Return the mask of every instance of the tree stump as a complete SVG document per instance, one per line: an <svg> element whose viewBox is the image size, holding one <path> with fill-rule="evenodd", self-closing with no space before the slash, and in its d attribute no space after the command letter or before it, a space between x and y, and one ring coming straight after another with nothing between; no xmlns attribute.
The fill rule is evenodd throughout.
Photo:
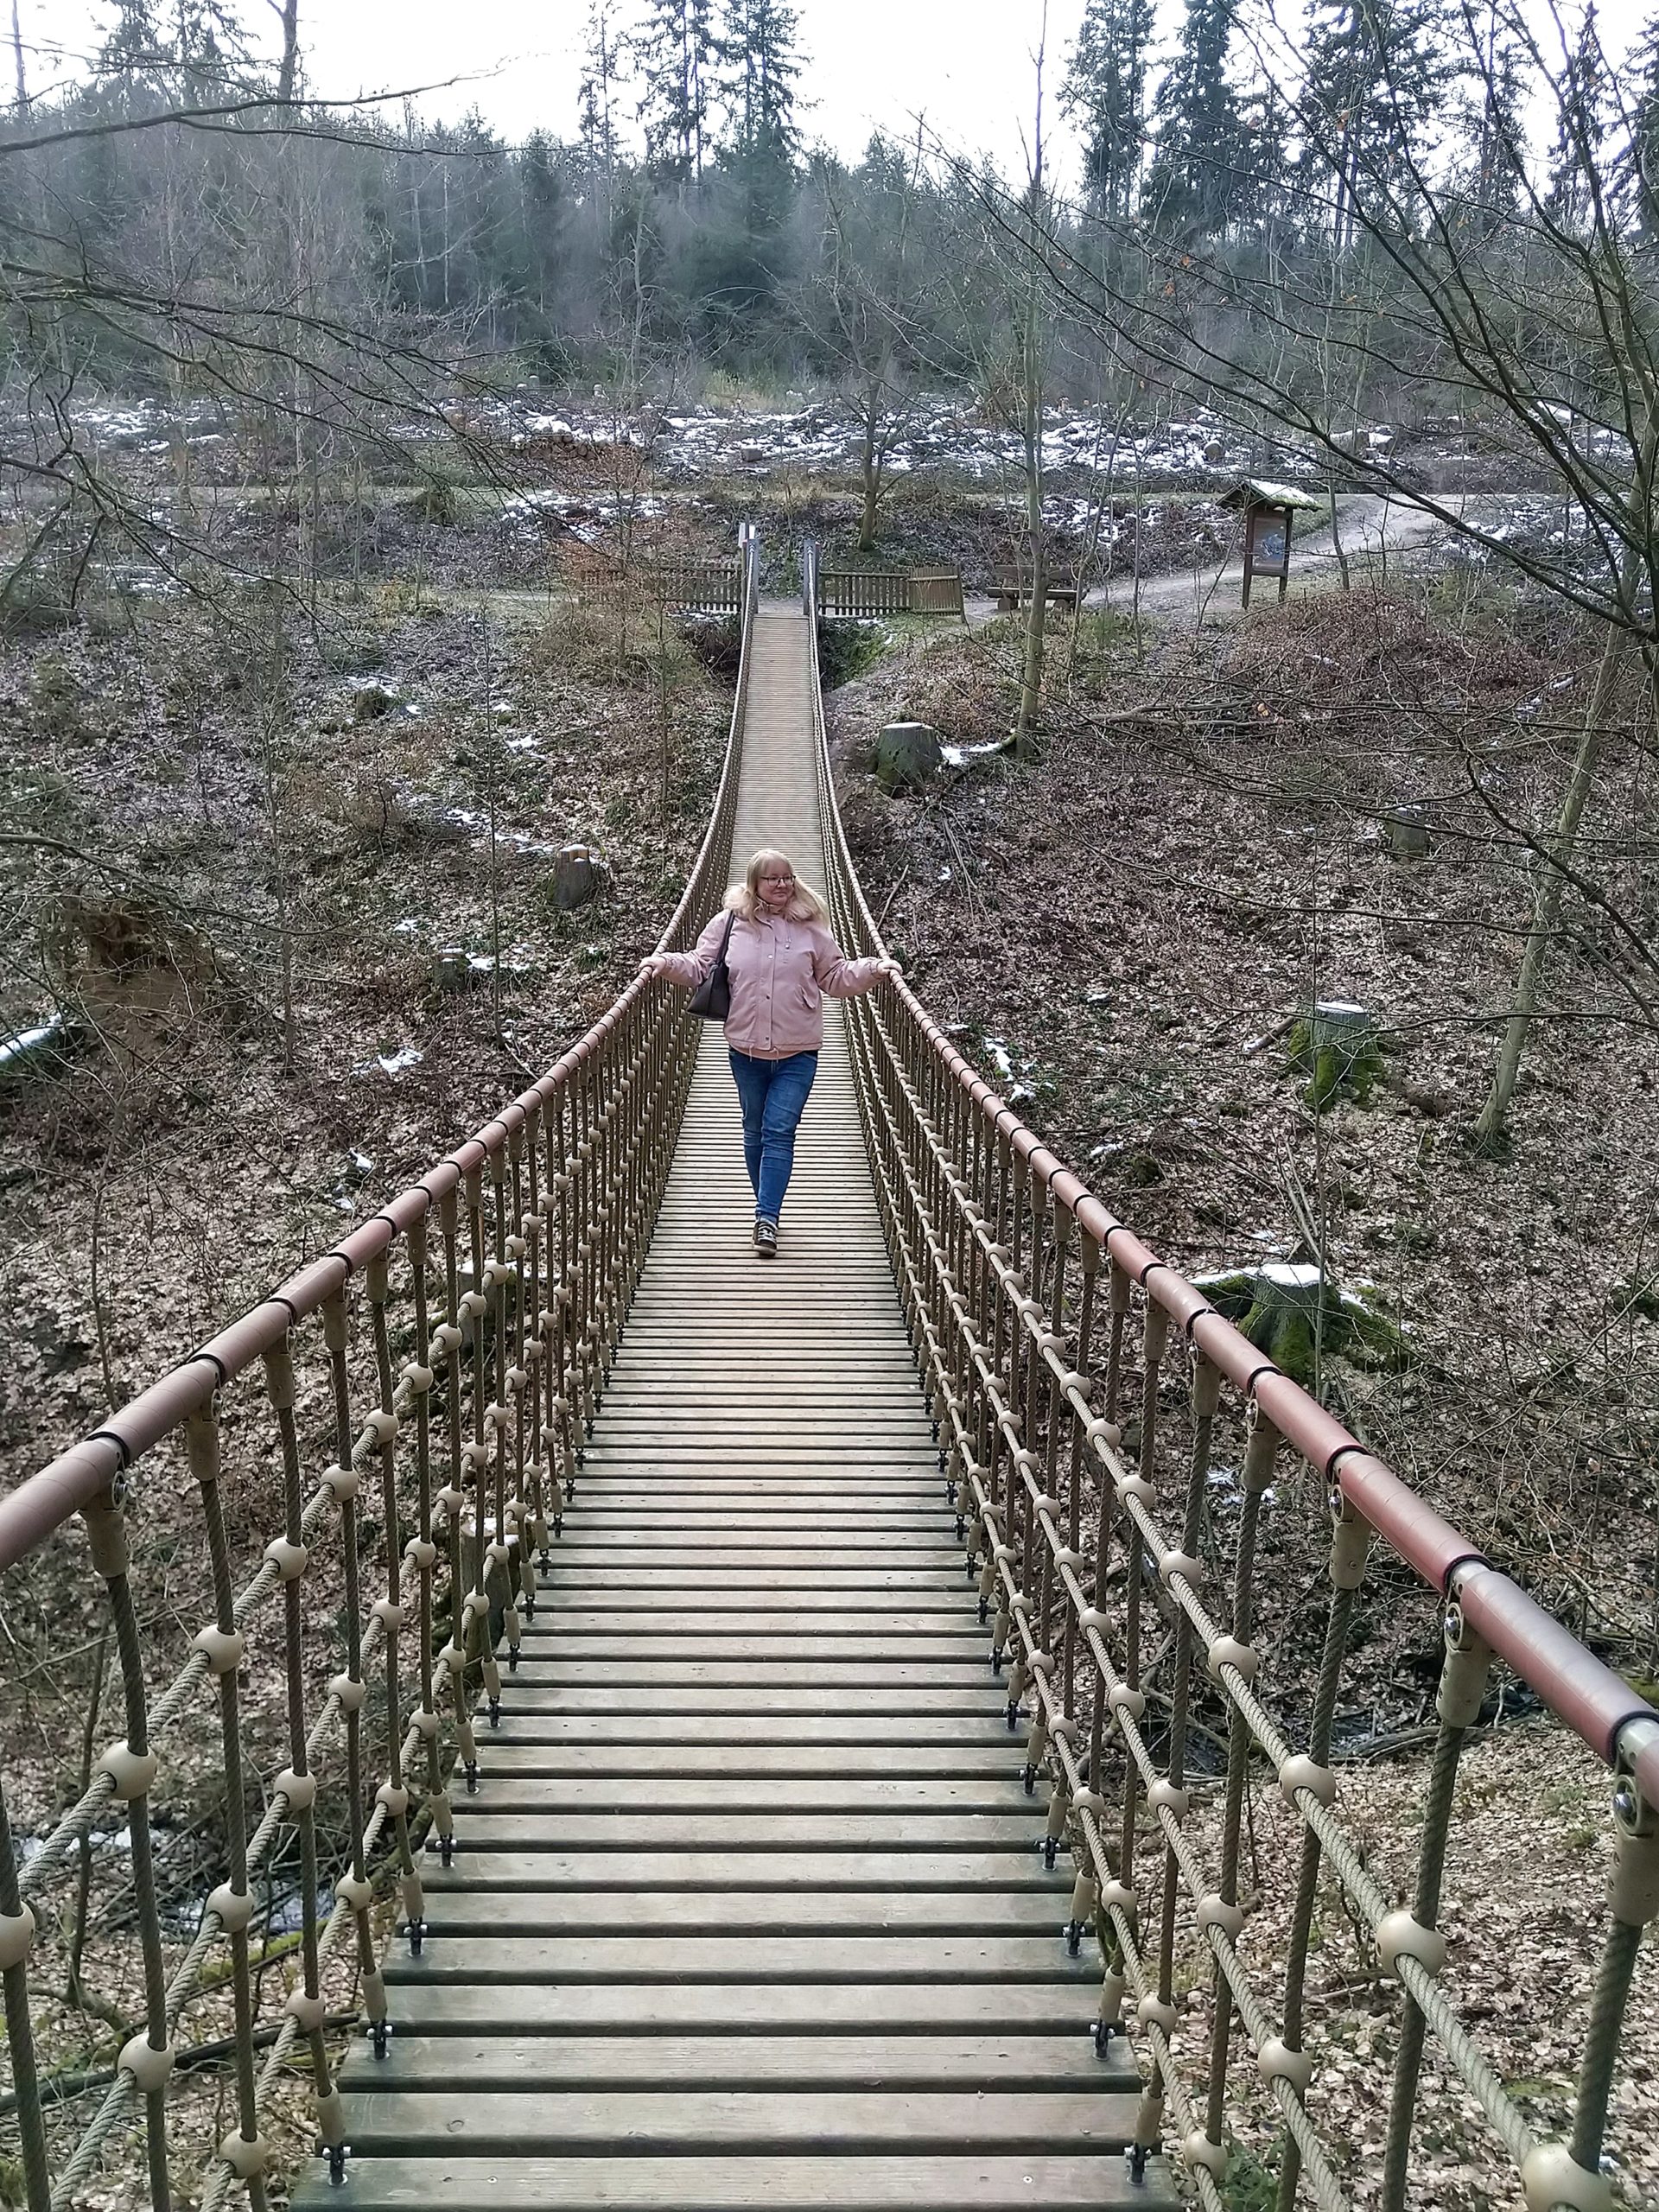
<svg viewBox="0 0 1659 2212"><path fill-rule="evenodd" d="M1319 1001L1296 1020L1288 1039L1288 1065L1308 1076L1307 1103L1321 1114L1343 1096L1366 1105L1383 1064L1382 1042L1372 1014L1364 1006L1345 1001Z"/></svg>
<svg viewBox="0 0 1659 2212"><path fill-rule="evenodd" d="M376 682L359 687L353 694L352 716L354 722L360 723L379 719L390 713L396 702L385 687Z"/></svg>
<svg viewBox="0 0 1659 2212"><path fill-rule="evenodd" d="M887 725L878 734L874 753L874 775L882 790L890 793L901 788L920 791L943 766L943 754L938 732L932 726L918 721L903 721Z"/></svg>
<svg viewBox="0 0 1659 2212"><path fill-rule="evenodd" d="M1316 1341L1325 1357L1339 1357L1363 1368L1395 1371L1409 1364L1410 1353L1398 1325L1384 1312L1378 1294L1368 1286L1344 1291L1313 1262L1286 1262L1195 1277L1195 1287L1284 1373L1306 1388L1314 1381Z"/></svg>
<svg viewBox="0 0 1659 2212"><path fill-rule="evenodd" d="M1389 854L1397 860L1413 861L1427 857L1430 845L1426 811L1421 804L1402 802L1389 808L1383 817L1383 833Z"/></svg>
<svg viewBox="0 0 1659 2212"><path fill-rule="evenodd" d="M429 976L432 986L441 992L454 992L467 988L470 974L467 955L463 948L450 946L435 950L430 961Z"/></svg>
<svg viewBox="0 0 1659 2212"><path fill-rule="evenodd" d="M603 860L596 849L585 844L563 847L554 858L550 893L555 908L562 912L572 911L591 901L598 894L603 874Z"/></svg>

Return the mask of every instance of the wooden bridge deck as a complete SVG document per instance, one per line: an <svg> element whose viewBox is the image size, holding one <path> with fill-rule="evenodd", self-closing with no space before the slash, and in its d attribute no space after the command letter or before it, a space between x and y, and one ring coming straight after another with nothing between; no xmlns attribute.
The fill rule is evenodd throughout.
<svg viewBox="0 0 1659 2212"><path fill-rule="evenodd" d="M1070 1876L1043 1870L1043 1805L1027 1798L944 1493L871 1196L842 1028L833 1008L774 1265L755 1261L733 1089L718 1033L706 1033L663 1211L573 1506L494 1732L480 1728L481 1786L457 1801L454 1866L429 1872L428 1936L418 1959L396 1942L386 1961L394 2035L384 2061L357 2050L344 2075L351 2166L341 2186L313 2171L295 2193L296 2208L489 2207L492 2212L734 2212L739 2206L961 2212L1173 2202L1163 2166L1133 2183L1125 2159L1139 2084L1122 2043L1095 2056L1099 1961L1065 1952ZM819 850L804 618L770 609L759 617L734 849L778 843L812 869Z"/></svg>

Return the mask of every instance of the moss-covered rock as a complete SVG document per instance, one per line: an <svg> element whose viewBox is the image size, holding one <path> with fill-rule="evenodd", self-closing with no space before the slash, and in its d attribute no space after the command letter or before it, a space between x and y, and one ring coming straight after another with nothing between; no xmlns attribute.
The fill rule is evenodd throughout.
<svg viewBox="0 0 1659 2212"><path fill-rule="evenodd" d="M1410 1353L1398 1324L1389 1315L1379 1295L1370 1285L1343 1289L1312 1263L1281 1262L1198 1277L1195 1283L1213 1306L1283 1371L1306 1387L1314 1379L1316 1337L1322 1344L1324 1357L1339 1357L1366 1369L1395 1371L1409 1363Z"/></svg>
<svg viewBox="0 0 1659 2212"><path fill-rule="evenodd" d="M1383 1043L1371 1013L1363 1006L1348 1001L1319 1001L1296 1020L1288 1036L1288 1067L1309 1077L1306 1097L1316 1112L1322 1113L1343 1096L1365 1106L1382 1071Z"/></svg>

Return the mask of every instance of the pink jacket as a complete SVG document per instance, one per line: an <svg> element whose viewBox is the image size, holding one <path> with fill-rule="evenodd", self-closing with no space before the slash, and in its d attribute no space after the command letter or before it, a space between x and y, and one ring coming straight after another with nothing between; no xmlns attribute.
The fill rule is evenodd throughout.
<svg viewBox="0 0 1659 2212"><path fill-rule="evenodd" d="M737 1051L759 1058L779 1059L821 1047L823 1032L822 997L848 998L868 993L878 980L879 960L873 958L846 959L822 923L790 916L747 921L740 913L734 921L726 959L731 981L731 1009L724 1025L725 1039ZM709 921L691 951L664 955L663 976L692 990L705 978L718 956L728 915L723 909Z"/></svg>

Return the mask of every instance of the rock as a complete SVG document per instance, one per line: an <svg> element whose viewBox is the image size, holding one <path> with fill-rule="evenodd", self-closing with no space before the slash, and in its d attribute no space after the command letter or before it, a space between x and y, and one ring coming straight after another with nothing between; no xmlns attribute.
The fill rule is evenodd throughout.
<svg viewBox="0 0 1659 2212"><path fill-rule="evenodd" d="M1409 1364L1410 1353L1399 1328L1382 1308L1378 1294L1368 1286L1345 1292L1314 1263L1289 1262L1197 1277L1194 1285L1246 1338L1293 1379L1307 1388L1314 1380L1316 1335L1325 1356L1341 1357L1361 1367L1396 1371Z"/></svg>
<svg viewBox="0 0 1659 2212"><path fill-rule="evenodd" d="M550 880L550 895L554 906L560 911L571 911L594 899L601 887L604 872L603 859L596 849L585 844L563 847L555 857Z"/></svg>
<svg viewBox="0 0 1659 2212"><path fill-rule="evenodd" d="M1289 1033L1287 1057L1289 1067L1308 1075L1307 1103L1321 1113L1344 1095L1360 1105L1367 1104L1382 1068L1382 1046L1372 1014L1362 1005L1344 1001L1319 1001L1296 1020Z"/></svg>
<svg viewBox="0 0 1659 2212"><path fill-rule="evenodd" d="M943 753L938 731L931 726L919 721L901 721L885 726L877 735L874 753L874 774L879 785L888 793L900 788L921 790L943 765Z"/></svg>
<svg viewBox="0 0 1659 2212"><path fill-rule="evenodd" d="M380 684L372 683L359 688L353 696L352 715L353 721L360 723L380 718L391 711L395 702L391 694Z"/></svg>
<svg viewBox="0 0 1659 2212"><path fill-rule="evenodd" d="M756 446L750 445L741 447L738 450L737 458L738 465L747 467L758 467L765 465L767 456L765 448Z"/></svg>
<svg viewBox="0 0 1659 2212"><path fill-rule="evenodd" d="M1213 438L1207 442L1203 449L1203 458L1205 463L1212 467L1223 465L1227 459L1227 448L1221 440Z"/></svg>
<svg viewBox="0 0 1659 2212"><path fill-rule="evenodd" d="M1383 817L1383 833L1390 854L1395 859L1410 861L1427 857L1430 843L1425 808L1417 804L1402 802L1390 807Z"/></svg>

